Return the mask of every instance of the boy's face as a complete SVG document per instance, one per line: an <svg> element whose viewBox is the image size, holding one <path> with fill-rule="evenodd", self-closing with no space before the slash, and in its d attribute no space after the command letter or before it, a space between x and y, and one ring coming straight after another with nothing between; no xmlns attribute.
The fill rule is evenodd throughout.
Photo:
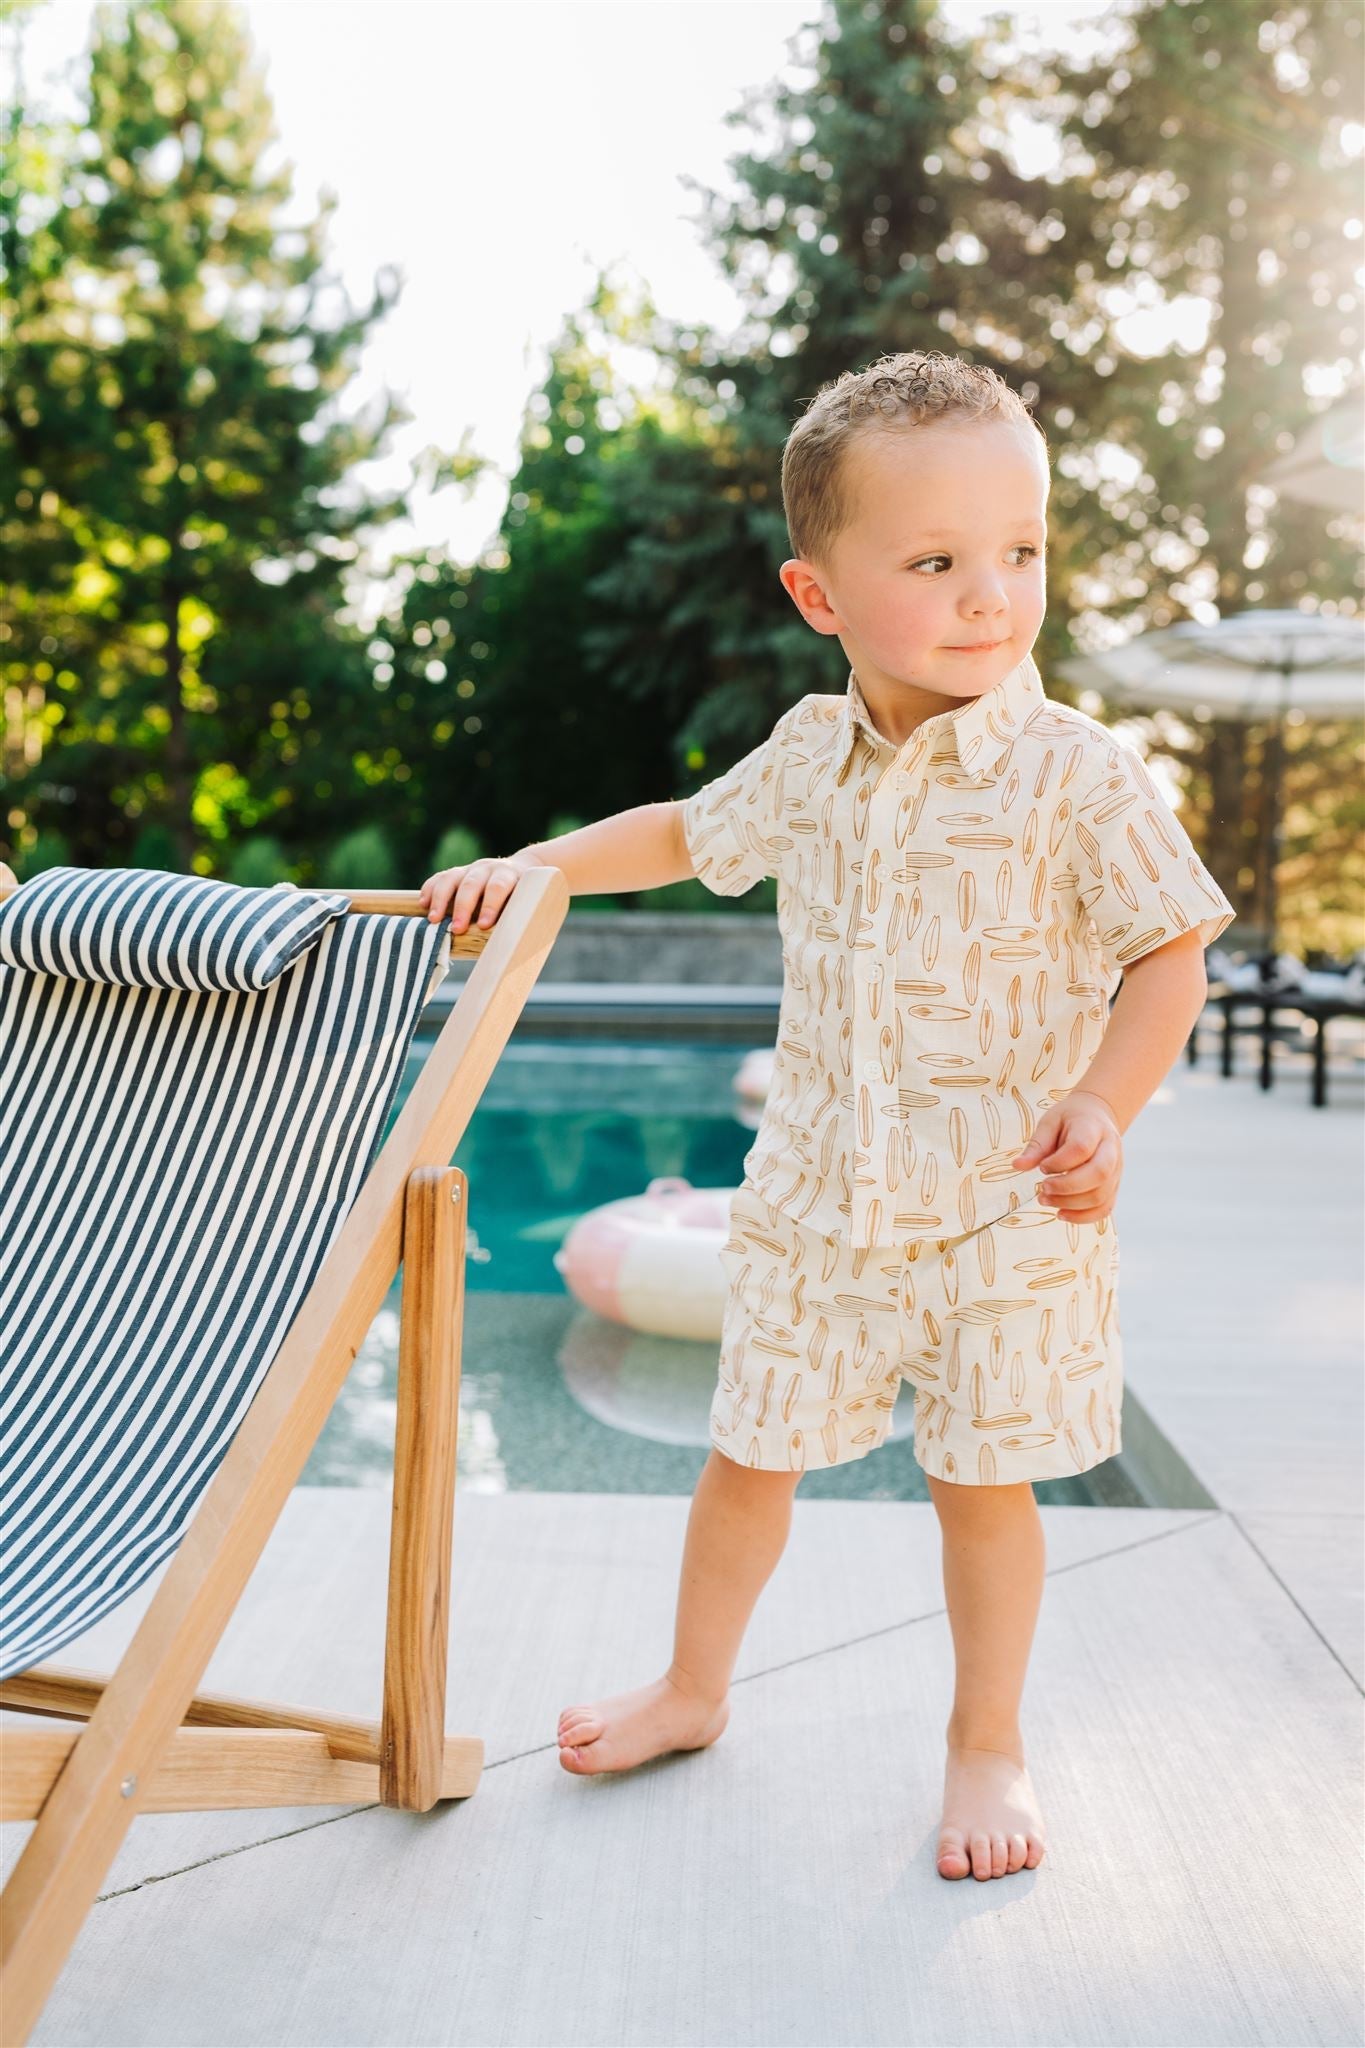
<svg viewBox="0 0 1365 2048"><path fill-rule="evenodd" d="M852 512L823 570L798 559L783 564L782 582L816 631L837 634L863 689L886 705L901 689L914 709L925 710L924 691L963 702L993 688L1027 656L1039 632L1045 608L1045 515L1050 480L1044 443L1035 428L1015 422L951 421L862 436L846 449L844 477Z"/></svg>

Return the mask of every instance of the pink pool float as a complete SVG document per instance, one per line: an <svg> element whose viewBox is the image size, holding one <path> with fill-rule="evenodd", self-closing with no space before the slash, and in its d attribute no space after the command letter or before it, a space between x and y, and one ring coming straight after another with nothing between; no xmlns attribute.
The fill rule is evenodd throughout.
<svg viewBox="0 0 1365 2048"><path fill-rule="evenodd" d="M720 1338L726 1282L718 1253L730 1232L731 1188L695 1188L683 1178L665 1177L652 1180L643 1194L607 1203L587 1213L574 1224L553 1260L567 1287L581 1303L603 1317L643 1332L699 1340Z"/></svg>

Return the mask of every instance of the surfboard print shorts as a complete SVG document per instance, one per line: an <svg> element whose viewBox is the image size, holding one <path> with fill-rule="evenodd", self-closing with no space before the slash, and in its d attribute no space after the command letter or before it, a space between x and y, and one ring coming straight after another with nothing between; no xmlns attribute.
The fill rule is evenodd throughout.
<svg viewBox="0 0 1365 2048"><path fill-rule="evenodd" d="M731 1233L720 1253L728 1284L718 1378L710 1413L710 1441L734 1462L765 1470L816 1470L861 1459L887 1439L902 1380L913 1386L914 1455L926 1473L951 1482L985 1485L1073 1476L1120 1451L1123 1366L1117 1305L1118 1241L1113 1214L1092 1224L1067 1221L1037 1200L968 1233L855 1250L774 1210L746 1180L731 1199Z"/></svg>

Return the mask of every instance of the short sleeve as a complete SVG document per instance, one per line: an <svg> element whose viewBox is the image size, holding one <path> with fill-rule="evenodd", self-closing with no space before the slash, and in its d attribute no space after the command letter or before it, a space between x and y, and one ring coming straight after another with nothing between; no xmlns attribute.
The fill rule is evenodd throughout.
<svg viewBox="0 0 1365 2048"><path fill-rule="evenodd" d="M1152 779L1139 753L1123 743L1111 740L1104 762L1108 772L1098 779L1091 775L1085 792L1077 798L1074 819L1080 906L1093 917L1095 937L1111 992L1128 964L1186 932L1197 929L1206 948L1232 923L1236 911L1197 854L1185 828Z"/></svg>
<svg viewBox="0 0 1365 2048"><path fill-rule="evenodd" d="M695 873L712 892L724 896L737 896L778 871L779 846L775 840L781 751L786 715L770 736L725 773L706 784L682 802L683 834Z"/></svg>

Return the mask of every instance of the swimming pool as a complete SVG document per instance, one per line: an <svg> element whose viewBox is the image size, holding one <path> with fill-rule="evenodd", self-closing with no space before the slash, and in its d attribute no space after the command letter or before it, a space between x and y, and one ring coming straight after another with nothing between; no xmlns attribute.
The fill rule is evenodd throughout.
<svg viewBox="0 0 1365 2048"><path fill-rule="evenodd" d="M754 1133L737 1115L732 1077L753 1040L733 1044L517 1037L507 1044L453 1162L468 1175L470 1207L456 1484L479 1491L573 1491L690 1494L708 1454L707 1421L716 1372L716 1346L636 1333L591 1314L567 1293L552 1258L576 1218L596 1205L639 1192L656 1176L681 1176L696 1186L737 1187ZM371 1328L300 1479L300 1484L386 1487L392 1481L401 1286L396 1282ZM902 1389L889 1442L859 1462L804 1476L801 1497L927 1500L928 1490L911 1448L912 1391ZM1133 1500L1113 1460L1093 1474L1037 1484L1039 1502L1082 1504ZM431 1042L418 1037L410 1054L390 1123L406 1099Z"/></svg>

